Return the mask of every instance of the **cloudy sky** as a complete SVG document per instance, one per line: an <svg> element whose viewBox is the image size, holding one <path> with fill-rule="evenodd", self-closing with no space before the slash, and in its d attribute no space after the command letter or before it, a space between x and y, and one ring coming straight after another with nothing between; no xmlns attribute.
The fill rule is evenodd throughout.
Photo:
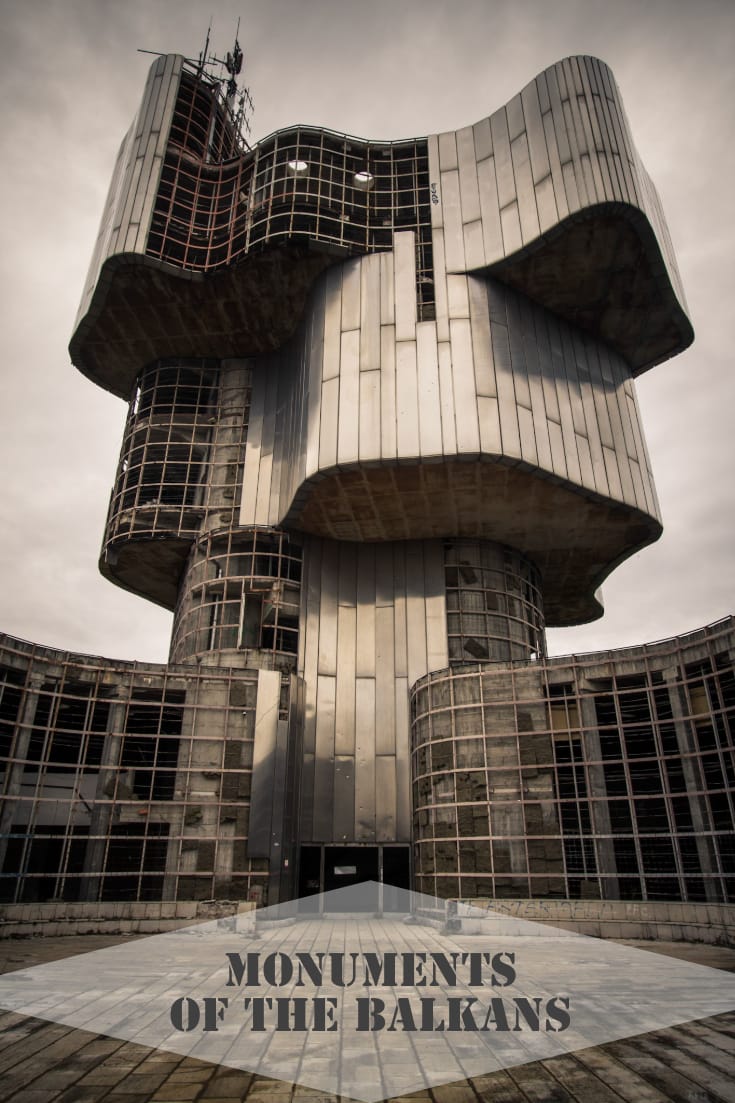
<svg viewBox="0 0 735 1103"><path fill-rule="evenodd" d="M604 586L606 617L588 627L550 632L550 650L560 653L626 645L684 632L735 611L735 375L732 369L735 139L732 106L735 101L735 7L730 0L645 0L454 0L222 0L213 9L213 47L220 55L230 47L239 15L249 83L256 103L254 139L290 123L311 123L371 138L393 139L458 128L492 113L546 66L571 53L595 54L611 65L620 85L638 148L661 193L678 256L697 338L692 349L639 380L639 397L665 522L664 538L619 567ZM67 347L117 148L137 108L150 59L136 49L199 54L211 9L199 0L0 0L0 83L3 103L0 243L4 352L0 376L0 629L40 643L119 658L165 661L171 616L101 579L95 565L125 417L124 403L97 389L70 366Z"/></svg>

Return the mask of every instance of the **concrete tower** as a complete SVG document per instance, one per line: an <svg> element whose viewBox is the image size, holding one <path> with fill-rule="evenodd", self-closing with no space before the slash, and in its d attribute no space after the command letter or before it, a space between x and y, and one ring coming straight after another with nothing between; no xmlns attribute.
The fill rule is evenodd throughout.
<svg viewBox="0 0 735 1103"><path fill-rule="evenodd" d="M685 862L649 871L639 841L626 850L617 835L638 832L637 782L627 775L628 820L616 820L615 785L604 758L638 753L604 744L610 707L622 732L629 713L615 704L632 669L603 656L592 674L545 659L544 627L582 623L602 614L598 587L618 563L659 536L661 524L635 398L634 377L686 348L693 337L659 199L636 153L612 74L596 58L574 57L550 67L490 117L458 131L398 142L367 141L301 125L279 131L250 148L240 137L229 94L201 67L171 54L153 63L137 117L122 144L70 349L75 366L130 405L103 545L100 569L112 581L175 612L167 690L158 690L158 737L172 736L171 754L145 767L170 772L140 812L140 782L112 791L110 778L127 760L111 747L102 757L83 868L92 900L111 828L156 813L160 826L162 895L190 892L200 873L210 894L266 884L270 900L370 878L444 895L645 895L648 871L674 896L684 896ZM713 878L725 876L714 849L702 850L703 816L659 827L668 840L680 828ZM137 739L140 705L130 706L108 731ZM681 758L692 751L683 726L672 743L650 753ZM674 676L644 660L648 691Z"/></svg>

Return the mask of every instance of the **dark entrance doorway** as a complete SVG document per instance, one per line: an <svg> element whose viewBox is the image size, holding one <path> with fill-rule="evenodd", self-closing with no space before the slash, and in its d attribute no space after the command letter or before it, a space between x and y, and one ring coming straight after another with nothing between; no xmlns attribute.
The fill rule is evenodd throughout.
<svg viewBox="0 0 735 1103"><path fill-rule="evenodd" d="M374 909L386 911L402 910L396 889L410 890L410 852L408 844L354 846L310 845L300 847L299 897L302 901L301 911L319 911L319 901L315 900L310 908L307 897L370 881L376 882ZM338 902L330 901L329 911L340 911Z"/></svg>

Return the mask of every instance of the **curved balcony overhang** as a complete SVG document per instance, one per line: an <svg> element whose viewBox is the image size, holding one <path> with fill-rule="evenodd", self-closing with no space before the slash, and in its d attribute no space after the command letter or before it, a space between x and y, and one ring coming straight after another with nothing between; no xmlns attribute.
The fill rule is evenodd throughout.
<svg viewBox="0 0 735 1103"><path fill-rule="evenodd" d="M459 537L483 538L513 547L529 558L541 572L545 616L548 628L584 624L601 616L604 610L597 589L619 563L660 537L663 528L658 520L644 512L566 483L526 464L511 464L501 458L464 459L390 466L353 467L320 474L302 484L283 520L283 527L334 539L364 542Z"/></svg>

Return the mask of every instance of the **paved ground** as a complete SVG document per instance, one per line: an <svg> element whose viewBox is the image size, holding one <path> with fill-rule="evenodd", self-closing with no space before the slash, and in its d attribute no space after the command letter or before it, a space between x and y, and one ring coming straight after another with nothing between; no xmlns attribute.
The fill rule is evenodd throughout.
<svg viewBox="0 0 735 1103"><path fill-rule="evenodd" d="M243 1103L336 1103L336 1097L314 1090L206 1064L199 1061L9 1013L0 1013L0 1101L7 1103ZM425 1103L658 1103L735 1103L735 1012L630 1039L432 1089L404 1098ZM10 971L130 940L97 935L80 938L38 938L0 942L0 971ZM714 947L639 943L627 944L735 972L735 952Z"/></svg>

